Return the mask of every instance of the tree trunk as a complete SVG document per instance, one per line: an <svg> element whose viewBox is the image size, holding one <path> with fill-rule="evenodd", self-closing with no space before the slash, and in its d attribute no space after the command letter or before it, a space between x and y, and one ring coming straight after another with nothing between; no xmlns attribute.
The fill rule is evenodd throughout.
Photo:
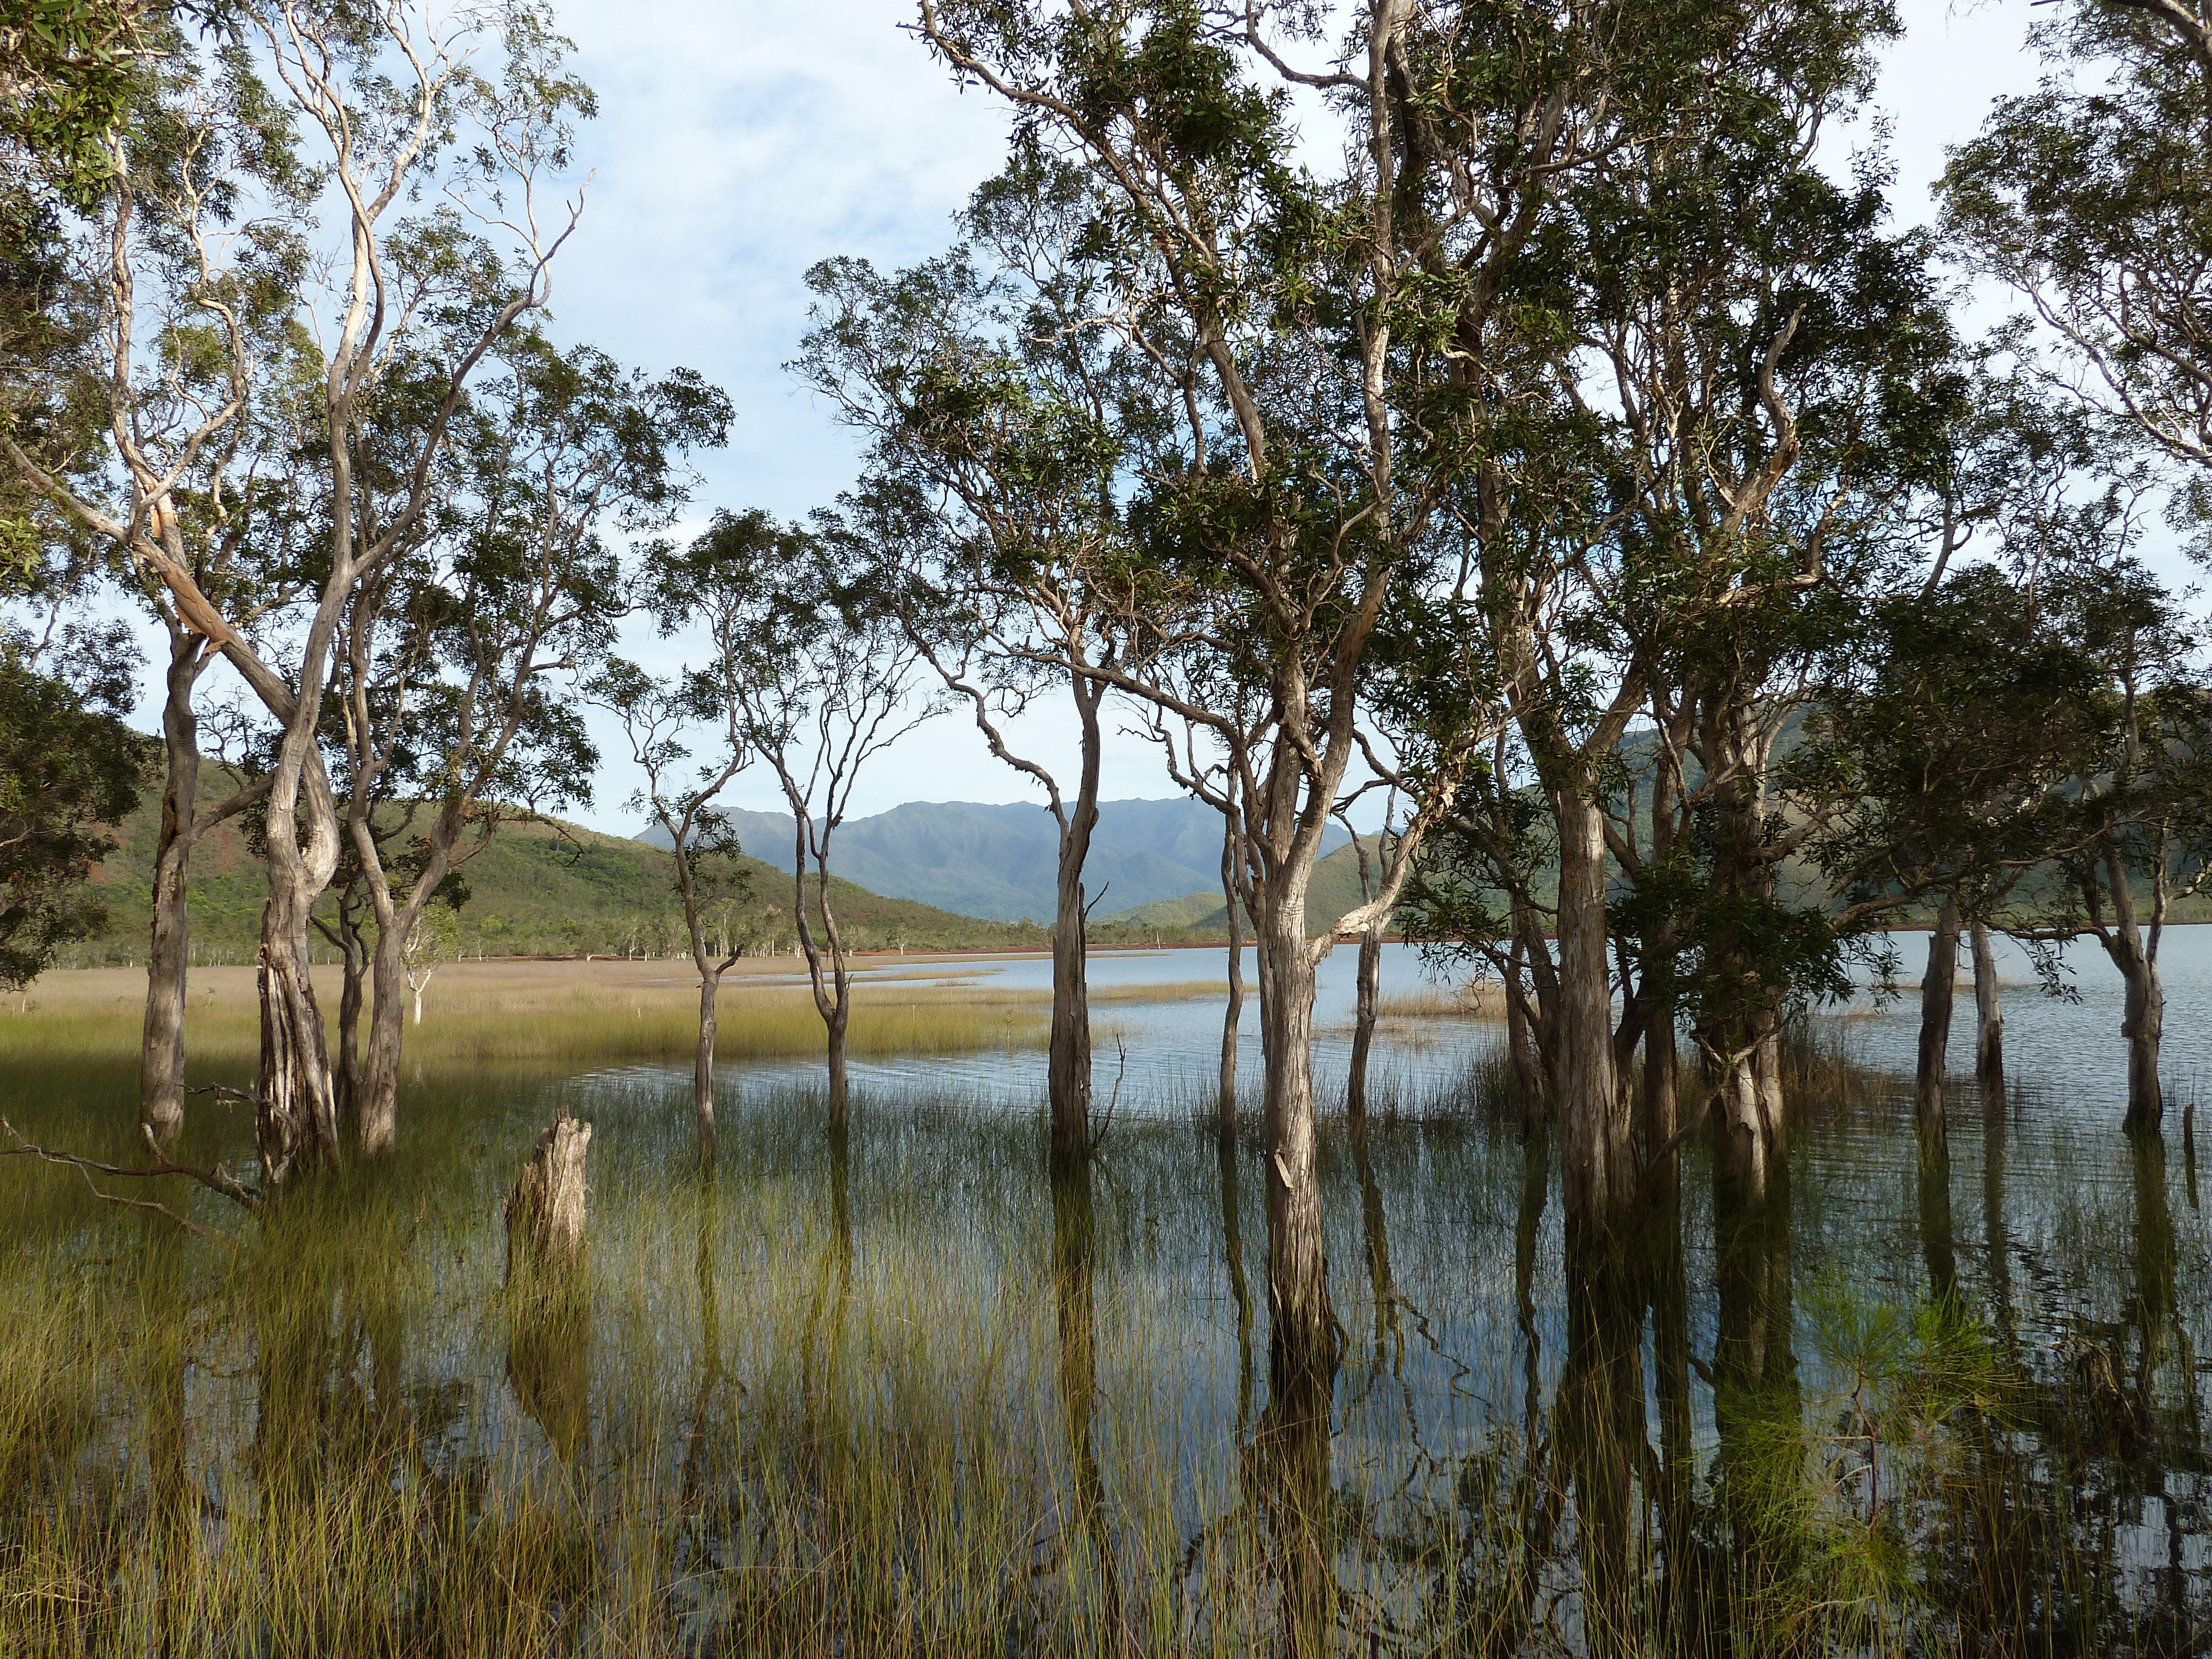
<svg viewBox="0 0 2212 1659"><path fill-rule="evenodd" d="M717 1146L714 1090L714 1057L720 974L712 972L702 973L697 1039L695 1054L694 1090L699 1155L702 1166L712 1168L716 1159Z"/></svg>
<svg viewBox="0 0 2212 1659"><path fill-rule="evenodd" d="M1676 1043L1676 1004L1673 994L1651 982L1655 976L1648 965L1638 991L1644 1007L1642 1109L1646 1196L1671 1205L1679 1196L1679 1153L1670 1149L1680 1126L1679 1056ZM1653 864L1664 866L1672 858L1675 842L1676 795L1674 769L1663 763L1656 768L1651 784L1650 854ZM1663 971L1671 973L1678 944L1672 920L1662 920L1651 932L1646 963L1663 964Z"/></svg>
<svg viewBox="0 0 2212 1659"><path fill-rule="evenodd" d="M1976 1073L1985 1110L2002 1107L2004 1093L2004 1071L2002 1052L2003 1013L2000 1000L1998 980L1990 932L1984 922L1976 921L1970 931L1977 1018Z"/></svg>
<svg viewBox="0 0 2212 1659"><path fill-rule="evenodd" d="M188 895L189 863L196 836L197 787L200 758L191 697L203 662L198 636L174 630L162 721L167 770L151 896L152 920L140 1073L141 1123L159 1146L172 1146L182 1130L184 1115L185 1051L185 1025L190 945Z"/></svg>
<svg viewBox="0 0 2212 1659"><path fill-rule="evenodd" d="M826 1025L829 1122L833 1130L842 1133L848 1122L848 1091L846 1040L849 1012L849 994L841 985L837 1004Z"/></svg>
<svg viewBox="0 0 2212 1659"><path fill-rule="evenodd" d="M301 1164L334 1165L340 1157L336 1101L321 1018L309 975L307 927L310 907L321 887L295 848L271 858L270 893L264 907L258 975L261 1045L256 1133L266 1185L281 1186Z"/></svg>
<svg viewBox="0 0 2212 1659"><path fill-rule="evenodd" d="M1218 1136L1224 1146L1233 1145L1237 1129L1237 1087L1239 1032L1245 994L1242 956L1243 944L1242 934L1243 909L1238 884L1235 878L1235 827L1233 820L1224 815L1222 860L1222 880L1228 932L1228 996L1224 1012L1219 1069Z"/></svg>
<svg viewBox="0 0 2212 1659"><path fill-rule="evenodd" d="M1916 1085L1916 1121L1923 1140L1942 1141L1947 1132L1944 1092L1949 1032L1954 1013L1954 988L1960 928L1960 911L1954 896L1946 894L1929 940L1928 963L1923 981Z"/></svg>
<svg viewBox="0 0 2212 1659"><path fill-rule="evenodd" d="M2156 942L2163 916L2163 903L2154 914L2150 943L2148 948L2138 921L2126 865L2117 849L2108 847L2103 857L2104 884L2115 915L2111 928L2099 927L2099 939L2124 981L2123 1031L2129 1050L2129 1092L2124 1127L2130 1133L2159 1133L2164 1109L2158 1073L2163 1014L2163 995L2155 958ZM2085 890L2095 915L2094 876Z"/></svg>
<svg viewBox="0 0 2212 1659"><path fill-rule="evenodd" d="M1371 1043L1378 1017L1382 925L1380 920L1361 934L1358 950L1355 1024L1347 1081L1346 1115L1355 1121L1365 1119L1367 1109L1367 1070Z"/></svg>
<svg viewBox="0 0 2212 1659"><path fill-rule="evenodd" d="M1653 1007L1647 1014L1644 1036L1643 1111L1647 1182L1655 1195L1674 1194L1678 1181L1679 1152L1668 1150L1679 1128L1679 1059L1672 1008Z"/></svg>
<svg viewBox="0 0 2212 1659"><path fill-rule="evenodd" d="M1553 794L1559 835L1558 1095L1556 1109L1562 1128L1563 1188L1568 1228L1595 1236L1613 1236L1627 1216L1634 1194L1634 1170L1626 1121L1615 1085L1605 897L1604 847L1599 804L1568 788Z"/></svg>
<svg viewBox="0 0 2212 1659"><path fill-rule="evenodd" d="M403 994L407 981L402 948L420 910L411 902L404 907L382 907L373 961L373 988L369 1028L359 1105L359 1146L364 1156L386 1153L396 1143L398 1076L404 1038ZM418 876L416 891L428 893ZM444 878L441 869L430 886Z"/></svg>
<svg viewBox="0 0 2212 1659"><path fill-rule="evenodd" d="M582 1255L586 1218L586 1162L592 1127L571 1117L564 1104L554 1123L541 1132L502 1208L507 1237L507 1261L510 1278L521 1268L574 1262Z"/></svg>
<svg viewBox="0 0 2212 1659"><path fill-rule="evenodd" d="M1261 915L1254 918L1262 956L1261 1015L1266 1051L1263 1129L1269 1259L1271 1376L1297 1378L1299 1390L1329 1388L1337 1365L1335 1322L1328 1294L1310 1055L1316 974L1304 935L1305 870L1272 874L1261 888Z"/></svg>
<svg viewBox="0 0 2212 1659"><path fill-rule="evenodd" d="M2156 961L2139 951L2125 968L2127 976L2123 1030L2129 1046L2129 1097L2124 1125L2129 1131L2156 1134L2161 1129L2163 1104L2159 1073L2163 1015L2163 994Z"/></svg>
<svg viewBox="0 0 2212 1659"><path fill-rule="evenodd" d="M339 1052L333 1078L342 1123L350 1121L357 1136L366 1084L359 1049L359 1022L364 999L364 988L372 964L359 927L357 890L351 885L341 893L337 926L326 931L340 951L342 970L341 1002L338 1018Z"/></svg>
<svg viewBox="0 0 2212 1659"><path fill-rule="evenodd" d="M1759 940L1725 928L1707 956L1738 1007L1704 1034L1704 1043L1717 1071L1715 1180L1732 1202L1754 1210L1771 1202L1786 1170L1780 1055L1781 1018L1778 989L1767 982ZM1765 744L1746 708L1716 701L1705 714L1702 754L1723 779L1716 805L1716 878L1723 892L1763 908L1774 898L1773 865L1766 856L1765 793L1768 759Z"/></svg>
<svg viewBox="0 0 2212 1659"><path fill-rule="evenodd" d="M1505 989L1509 1053L1520 1096L1519 1106L1524 1124L1532 1125L1542 1121L1546 1096L1525 1003L1529 989L1524 940L1516 934L1509 950Z"/></svg>
<svg viewBox="0 0 2212 1659"><path fill-rule="evenodd" d="M1087 921L1083 875L1096 823L1102 748L1097 714L1099 692L1078 674L1072 682L1081 729L1082 760L1077 798L1059 836L1055 921L1053 939L1053 1001L1048 1060L1051 1163L1064 1168L1088 1158L1090 1148L1089 1110L1092 1090L1092 1057L1087 996Z"/></svg>

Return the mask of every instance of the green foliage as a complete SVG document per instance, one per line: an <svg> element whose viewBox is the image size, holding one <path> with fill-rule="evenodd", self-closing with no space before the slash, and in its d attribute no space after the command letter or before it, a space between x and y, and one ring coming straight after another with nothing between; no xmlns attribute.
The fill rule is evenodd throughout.
<svg viewBox="0 0 2212 1659"><path fill-rule="evenodd" d="M0 988L20 988L52 963L64 946L100 930L108 916L91 884L95 867L116 843L107 830L135 808L147 766L144 741L121 726L113 703L128 700L128 665L115 659L116 641L106 641L89 674L53 674L14 638L0 633Z"/></svg>

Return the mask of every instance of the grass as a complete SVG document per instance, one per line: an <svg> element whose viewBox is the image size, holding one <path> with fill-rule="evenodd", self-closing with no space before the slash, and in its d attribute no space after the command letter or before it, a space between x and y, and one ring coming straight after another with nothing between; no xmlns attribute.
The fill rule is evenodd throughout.
<svg viewBox="0 0 2212 1659"><path fill-rule="evenodd" d="M148 1189L230 1237L223 1245L96 1202L70 1172L0 1160L16 1248L0 1258L0 1653L321 1656L1098 1654L1720 1652L1863 1656L2199 1652L2212 1611L2203 1574L2162 1569L2204 1548L2203 1516L2169 1497L2197 1479L2212 1263L2153 1161L2029 1123L1999 1165L1964 1108L1954 1144L1962 1220L1977 1193L2010 1243L1986 1260L1960 1240L1953 1295L1929 1295L1930 1216L1895 1091L1810 1114L1793 1144L1792 1207L1765 1227L1723 1224L1689 1146L1680 1208L1633 1249L1625 1285L1568 1273L1552 1145L1432 1085L1353 1134L1330 1121L1320 1146L1325 1240L1346 1353L1327 1422L1285 1416L1267 1388L1264 1171L1249 1147L1222 1161L1203 1115L1124 1119L1086 1182L1048 1180L1037 1122L921 1097L860 1098L849 1138L832 1140L806 1097L753 1100L726 1118L720 1180L692 1173L682 1069L577 1079L459 1067L413 1088L398 1158L337 1173L249 1222L193 1189ZM594 1120L589 1253L580 1274L506 1283L496 1200L558 1101ZM130 1117L128 1070L12 1068L13 1116L29 1133ZM1804 1048L1791 1060L1803 1087L1838 1054Z"/></svg>
<svg viewBox="0 0 2212 1659"><path fill-rule="evenodd" d="M662 962L464 963L442 969L427 988L423 1024L406 1026L403 1053L410 1070L428 1074L508 1062L572 1066L689 1056L696 1043L698 990L684 963ZM861 975L848 1041L854 1054L968 1053L1036 1043L1044 1029L1034 996L969 988L877 982ZM136 1060L144 991L143 974L123 969L50 972L30 992L0 1003L0 1062L27 1064ZM735 1060L815 1054L823 1047L823 1024L805 988L788 983L785 966L745 964L755 971L728 975L718 1000L717 1056ZM253 970L222 967L198 969L191 977L186 1042L192 1060L220 1072L252 1064L259 1049ZM328 1020L339 1003L338 971L317 969L316 991ZM772 975L784 983L752 983Z"/></svg>

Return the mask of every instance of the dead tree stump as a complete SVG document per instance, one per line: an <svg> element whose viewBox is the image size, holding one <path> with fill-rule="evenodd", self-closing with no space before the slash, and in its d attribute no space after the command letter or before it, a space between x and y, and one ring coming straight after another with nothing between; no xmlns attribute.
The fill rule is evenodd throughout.
<svg viewBox="0 0 2212 1659"><path fill-rule="evenodd" d="M572 1264L582 1256L586 1217L586 1158L592 1126L572 1118L564 1104L556 1120L541 1133L503 1206L507 1237L509 1277L519 1266Z"/></svg>

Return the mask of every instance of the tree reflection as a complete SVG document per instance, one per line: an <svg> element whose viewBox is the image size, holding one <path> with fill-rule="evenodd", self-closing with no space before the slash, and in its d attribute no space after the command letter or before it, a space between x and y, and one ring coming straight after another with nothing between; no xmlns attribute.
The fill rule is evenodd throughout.
<svg viewBox="0 0 2212 1659"><path fill-rule="evenodd" d="M1094 1442L1093 1425L1097 1388L1094 1291L1096 1236L1091 1166L1087 1161L1068 1164L1056 1161L1049 1176L1053 1211L1053 1267L1059 1353L1059 1386L1073 1470L1075 1531L1089 1540L1097 1564L1102 1620L1116 1650L1130 1645L1121 1608L1119 1564ZM1064 1560L1068 1556L1070 1540L1063 1534L1060 1546Z"/></svg>

